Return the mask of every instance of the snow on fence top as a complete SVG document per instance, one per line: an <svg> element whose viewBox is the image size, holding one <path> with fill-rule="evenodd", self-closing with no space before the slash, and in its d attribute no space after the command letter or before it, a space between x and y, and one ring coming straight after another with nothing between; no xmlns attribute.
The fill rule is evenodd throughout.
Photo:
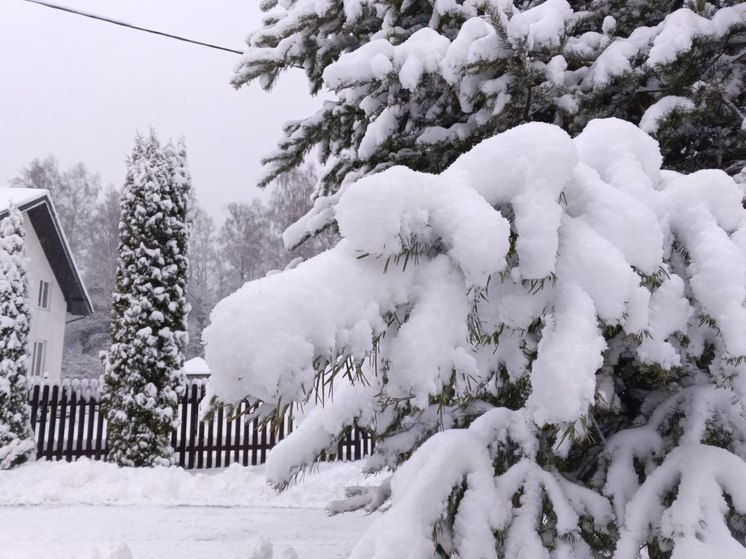
<svg viewBox="0 0 746 559"><path fill-rule="evenodd" d="M38 386L41 388L47 386L51 388L56 386L65 391L69 394L75 392L79 395L85 395L85 398L93 397L97 400L100 396L103 382L102 377L91 379L83 379L75 378L71 379L51 380L38 376L27 377L27 383L29 391ZM207 384L207 378L186 378L184 385L186 390L192 386L202 386Z"/></svg>

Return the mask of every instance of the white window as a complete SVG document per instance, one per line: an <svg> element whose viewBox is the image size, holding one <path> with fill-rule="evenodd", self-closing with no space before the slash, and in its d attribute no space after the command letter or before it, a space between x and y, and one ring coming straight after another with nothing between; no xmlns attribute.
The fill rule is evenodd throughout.
<svg viewBox="0 0 746 559"><path fill-rule="evenodd" d="M50 306L50 283L44 280L40 280L39 284L38 303L38 307L49 310Z"/></svg>
<svg viewBox="0 0 746 559"><path fill-rule="evenodd" d="M38 341L33 343L33 347L31 365L31 376L40 376L44 373L46 352L46 342L43 341L39 342Z"/></svg>

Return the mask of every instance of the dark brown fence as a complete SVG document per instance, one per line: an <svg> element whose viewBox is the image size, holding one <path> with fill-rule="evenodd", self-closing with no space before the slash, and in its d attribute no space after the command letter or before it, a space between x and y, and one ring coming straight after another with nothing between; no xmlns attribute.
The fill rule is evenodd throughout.
<svg viewBox="0 0 746 559"><path fill-rule="evenodd" d="M205 381L197 380L188 384L178 408L180 426L172 432L171 441L179 466L191 469L222 467L235 462L245 465L263 464L269 450L294 429L294 422L288 414L275 429L261 424L255 419L245 422L246 402L235 408L219 408L211 421L200 421L199 406L205 394ZM74 381L50 384L35 384L29 392L32 426L36 435L38 459L71 461L83 456L97 460L104 460L106 456L106 420L99 410L100 385L98 381ZM368 432L355 428L339 443L336 454L325 456L325 460L356 460L370 454L375 446Z"/></svg>

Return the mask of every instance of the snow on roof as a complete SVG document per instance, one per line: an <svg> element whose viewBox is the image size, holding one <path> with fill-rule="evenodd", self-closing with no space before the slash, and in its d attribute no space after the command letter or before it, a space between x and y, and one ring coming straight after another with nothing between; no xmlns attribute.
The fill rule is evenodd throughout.
<svg viewBox="0 0 746 559"><path fill-rule="evenodd" d="M208 364L202 357L196 357L189 360L184 363L183 370L186 375L209 375L211 372Z"/></svg>
<svg viewBox="0 0 746 559"><path fill-rule="evenodd" d="M0 187L0 215L7 213L10 206L14 205L27 215L39 237L45 254L67 301L67 311L75 315L85 316L93 312L93 307L79 271L60 224L59 219L48 190L41 189Z"/></svg>
<svg viewBox="0 0 746 559"><path fill-rule="evenodd" d="M49 191L42 189L18 188L0 187L0 212L8 210L11 204L16 206L20 206L34 201L49 196Z"/></svg>

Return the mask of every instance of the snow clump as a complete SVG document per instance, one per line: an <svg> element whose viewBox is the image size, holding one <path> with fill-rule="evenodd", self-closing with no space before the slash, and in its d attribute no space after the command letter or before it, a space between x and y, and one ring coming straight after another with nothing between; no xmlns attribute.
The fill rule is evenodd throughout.
<svg viewBox="0 0 746 559"><path fill-rule="evenodd" d="M356 506L370 508L390 494L389 506L351 554L354 559L431 558L437 551L464 558L597 557L635 558L644 545L673 550L674 556L690 557L744 550L733 515L746 514L746 504L739 489L746 481L746 425L741 402L746 395L746 216L743 187L721 171L705 170L686 175L661 169L663 159L655 140L627 121L593 120L576 139L550 124L528 123L481 142L438 176L395 167L344 186L332 207L342 238L336 247L294 268L245 285L216 306L204 335L213 391L222 401L260 400L265 418L297 402L309 411L300 427L271 452L266 472L272 485L281 489L338 442L348 427L365 427L376 435L376 449L366 469L394 471L377 492L355 491ZM561 1L544 4L562 18ZM524 26L539 41L543 30ZM356 508L337 503L334 511Z"/></svg>

